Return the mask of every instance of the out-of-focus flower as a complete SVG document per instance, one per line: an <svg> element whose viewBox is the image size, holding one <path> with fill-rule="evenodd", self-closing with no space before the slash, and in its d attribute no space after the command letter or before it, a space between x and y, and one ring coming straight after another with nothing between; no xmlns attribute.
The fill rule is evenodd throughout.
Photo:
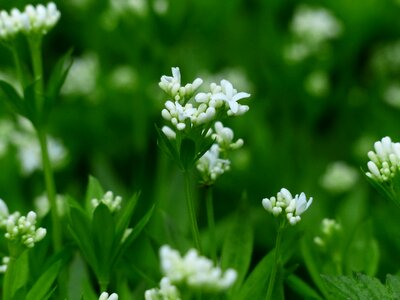
<svg viewBox="0 0 400 300"><path fill-rule="evenodd" d="M394 107L399 108L400 108L400 84L398 83L390 83L386 88L384 91L383 97L384 101Z"/></svg>
<svg viewBox="0 0 400 300"><path fill-rule="evenodd" d="M171 283L182 284L186 284L189 288L199 289L203 291L217 292L226 290L233 285L237 277L237 272L231 268L223 272L219 267L214 267L212 261L205 257L199 255L196 249L189 250L183 258L178 252L167 245L160 247L161 269L164 275L169 279Z"/></svg>
<svg viewBox="0 0 400 300"><path fill-rule="evenodd" d="M283 212L285 211L288 222L292 225L297 224L301 219L300 215L306 211L309 208L313 201L313 199L311 196L308 201L304 193L299 194L301 195L296 194L294 198L291 193L287 189L283 188L278 192L276 197L266 198L262 199L262 204L264 208L275 216L279 216Z"/></svg>
<svg viewBox="0 0 400 300"><path fill-rule="evenodd" d="M309 74L306 78L304 84L306 91L310 94L317 97L321 97L326 95L329 91L329 84L330 86L328 75L325 71L320 70L316 70Z"/></svg>
<svg viewBox="0 0 400 300"><path fill-rule="evenodd" d="M126 65L116 67L111 73L110 76L110 80L111 86L117 89L122 90L128 90L128 91L133 89L137 86L138 82L138 75L136 71L130 66Z"/></svg>
<svg viewBox="0 0 400 300"><path fill-rule="evenodd" d="M0 273L5 273L7 269L9 261L10 261L10 257L8 256L4 256L2 259L2 264L0 266Z"/></svg>
<svg viewBox="0 0 400 300"><path fill-rule="evenodd" d="M344 192L349 190L353 187L356 182L358 178L358 174L357 170L344 162L339 161L331 164L327 167L326 171L321 180L321 185L327 190L334 193L339 193Z"/></svg>
<svg viewBox="0 0 400 300"><path fill-rule="evenodd" d="M47 195L44 193L34 198L34 202L35 211L40 219L44 217L49 213L50 209L50 204ZM59 216L63 216L66 214L67 210L67 206L65 198L63 195L57 194L56 196L56 200L57 212Z"/></svg>
<svg viewBox="0 0 400 300"><path fill-rule="evenodd" d="M177 288L173 285L171 283L170 279L167 277L163 277L160 282L160 288L155 288L148 290L145 291L145 300L181 300L179 292Z"/></svg>

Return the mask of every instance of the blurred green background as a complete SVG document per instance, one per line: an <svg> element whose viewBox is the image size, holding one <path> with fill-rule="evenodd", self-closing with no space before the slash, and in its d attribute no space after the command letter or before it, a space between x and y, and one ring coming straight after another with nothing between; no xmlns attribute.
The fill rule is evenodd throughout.
<svg viewBox="0 0 400 300"><path fill-rule="evenodd" d="M136 190L141 190L143 208L157 201L160 209L154 218L171 215L180 230L187 230L181 176L177 168L158 149L154 124L163 124L160 112L167 97L157 85L162 74L170 75L171 67L180 66L183 83L191 82L198 76L210 82L228 78L239 91L249 92L253 96L246 102L251 108L244 116L230 120L227 124L235 129L235 136L245 139L245 146L232 157L232 170L221 177L215 187L215 201L217 220L223 220L241 209L255 228L255 260L272 247L275 226L271 216L261 208L261 198L275 195L282 186L296 194L303 191L314 198L314 205L304 215L300 230L312 235L324 217L338 218L350 236L362 222L369 221L381 253L380 275L399 270L393 261L400 250L399 209L376 193L364 180L361 168L366 169L367 152L373 148L373 143L386 135L399 142L400 103L400 1L390 0L285 1L277 0L198 0L66 0L56 2L62 16L56 27L46 36L44 44L44 64L47 71L67 49L73 48L74 63L64 89L61 103L51 116L49 133L63 144L68 157L55 173L58 193L82 197L90 174L98 177L105 187L126 198ZM11 144L0 158L0 195L12 209L26 209L32 207L32 200L44 191L40 170L25 175L21 173L17 147ZM317 41L296 31L293 21L301 8L326 9L336 21L337 34ZM343 173L326 184L323 178L329 167L339 160L351 169L351 179L342 183ZM0 50L0 75L5 78L14 78L11 54L3 46ZM28 2L0 0L1 9L23 8ZM19 123L3 104L0 108L0 118ZM308 48L305 55L296 58L289 55L296 45ZM203 221L204 208L199 196L200 217ZM26 56L25 44L20 42L21 55ZM313 26L318 30L325 25L323 21ZM160 223L148 232L159 232ZM0 131L5 140L10 131ZM366 246L359 251L369 252Z"/></svg>

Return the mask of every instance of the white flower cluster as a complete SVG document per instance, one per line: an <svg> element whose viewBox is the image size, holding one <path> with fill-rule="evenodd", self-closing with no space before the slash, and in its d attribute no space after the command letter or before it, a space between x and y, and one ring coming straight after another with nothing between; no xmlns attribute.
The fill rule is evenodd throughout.
<svg viewBox="0 0 400 300"><path fill-rule="evenodd" d="M223 126L222 122L217 121L214 126L216 132L210 131L211 137L216 141L211 147L198 161L196 165L197 168L201 174L205 183L212 183L221 175L230 169L230 160L221 158L221 153L225 153L231 150L235 150L239 148L243 145L243 140L239 139L233 143L234 133L231 128Z"/></svg>
<svg viewBox="0 0 400 300"><path fill-rule="evenodd" d="M7 40L12 38L20 32L27 34L39 34L44 35L55 26L61 15L56 6L52 1L45 6L39 3L36 7L28 4L23 12L15 8L13 8L9 14L7 11L0 11L0 39Z"/></svg>
<svg viewBox="0 0 400 300"><path fill-rule="evenodd" d="M16 212L10 215L5 219L3 219L0 226L6 229L5 237L10 240L15 241L20 241L24 245L29 248L33 248L35 243L41 241L45 236L47 232L45 228L40 227L36 229L37 216L35 212L31 211L25 216L21 216L19 212Z"/></svg>
<svg viewBox="0 0 400 300"><path fill-rule="evenodd" d="M91 200L92 207L95 208L101 203L105 204L109 209L112 213L113 212L120 210L121 206L122 198L121 196L114 196L112 191L107 191L104 195L100 200L95 198Z"/></svg>
<svg viewBox="0 0 400 300"><path fill-rule="evenodd" d="M174 284L184 284L191 288L207 291L218 292L226 290L233 285L237 277L237 272L232 269L228 269L224 272L218 267L214 267L212 261L205 257L199 255L196 249L190 249L183 258L180 253L167 245L163 245L160 250L161 266L163 274Z"/></svg>
<svg viewBox="0 0 400 300"><path fill-rule="evenodd" d="M107 292L102 292L99 298L99 300L118 300L118 295L116 293L112 293L110 296Z"/></svg>
<svg viewBox="0 0 400 300"><path fill-rule="evenodd" d="M248 111L249 107L238 103L239 100L249 97L250 94L242 92L237 92L229 81L225 80L221 81L220 86L213 82L210 86L210 92L205 93L203 92L195 94L196 90L202 85L203 80L199 78L195 79L193 83L189 83L183 86L181 84L181 75L178 67L172 69L172 76L162 76L159 85L173 100L166 100L165 107L160 114L165 120L169 121L174 129L168 126L164 126L162 130L169 138L173 139L177 136L174 130L182 131L189 128L211 122L223 111L229 116L233 116L241 115ZM190 104L188 101L195 98Z"/></svg>
<svg viewBox="0 0 400 300"><path fill-rule="evenodd" d="M291 225L297 224L301 219L300 215L306 211L312 203L313 199L311 196L308 201L305 194L301 193L300 195L296 194L294 198L290 192L285 188L283 188L278 192L276 197L266 198L262 199L262 204L264 208L275 216L279 216L283 212L285 212L287 219Z"/></svg>
<svg viewBox="0 0 400 300"><path fill-rule="evenodd" d="M368 156L370 160L367 165L369 170L366 174L369 178L373 179L379 182L385 182L389 181L396 175L400 168L400 143L393 143L390 137L385 137L380 140L374 143L374 151L369 151Z"/></svg>
<svg viewBox="0 0 400 300"><path fill-rule="evenodd" d="M155 288L148 290L145 291L145 300L181 300L179 292L176 286L172 285L170 279L167 277L163 277L160 282L160 288Z"/></svg>
<svg viewBox="0 0 400 300"><path fill-rule="evenodd" d="M318 50L325 42L339 36L342 30L342 27L339 21L334 17L330 11L324 8L313 8L302 4L295 12L290 28L294 38L295 42L286 49L286 55L288 59L295 61L301 60Z"/></svg>

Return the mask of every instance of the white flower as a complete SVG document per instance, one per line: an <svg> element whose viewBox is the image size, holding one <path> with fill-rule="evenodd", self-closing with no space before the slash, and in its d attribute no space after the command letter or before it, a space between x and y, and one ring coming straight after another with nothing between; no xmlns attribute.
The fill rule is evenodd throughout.
<svg viewBox="0 0 400 300"><path fill-rule="evenodd" d="M312 196L308 201L304 192L299 195L296 194L294 198L288 189L283 188L278 192L276 197L266 198L262 199L262 204L264 208L275 216L279 216L283 211L286 213L286 217L288 221L291 225L294 225L300 221L301 219L300 215L306 211L309 208L313 201Z"/></svg>
<svg viewBox="0 0 400 300"><path fill-rule="evenodd" d="M109 209L112 213L113 212L120 210L121 206L122 198L119 196L114 196L112 191L107 191L104 195L100 200L95 198L91 200L92 207L95 208L101 203L105 204Z"/></svg>
<svg viewBox="0 0 400 300"><path fill-rule="evenodd" d="M160 81L159 86L176 101L187 100L191 98L196 90L203 84L203 79L197 78L191 83L187 83L185 86L181 86L181 76L180 72L179 67L172 67L172 76L168 76L164 75L162 76Z"/></svg>
<svg viewBox="0 0 400 300"><path fill-rule="evenodd" d="M116 293L112 293L110 296L107 292L102 292L102 293L99 298L99 300L118 300L118 295Z"/></svg>
<svg viewBox="0 0 400 300"><path fill-rule="evenodd" d="M211 135L212 139L215 139L217 143L220 147L223 150L227 150L231 149L232 150L240 148L243 144L243 140L239 139L235 142L233 142L234 134L233 130L231 128L223 126L222 122L218 121L215 124L215 131L216 132Z"/></svg>
<svg viewBox="0 0 400 300"><path fill-rule="evenodd" d="M341 225L333 219L324 218L322 221L321 226L321 231L322 235L321 236L317 236L313 238L314 243L321 247L325 247L327 243L327 241L331 239L335 233L339 232L341 229Z"/></svg>
<svg viewBox="0 0 400 300"><path fill-rule="evenodd" d="M173 283L182 283L192 288L217 292L225 290L231 287L234 283L237 277L237 273L234 269L229 269L224 272L218 267L214 267L212 261L205 257L199 255L196 249L190 249L183 258L180 256L179 252L171 248L167 245L163 245L160 250L161 266L163 274Z"/></svg>
<svg viewBox="0 0 400 300"><path fill-rule="evenodd" d="M213 144L209 150L199 159L196 165L197 169L199 170L202 175L204 182L213 182L221 175L230 169L230 161L227 159L223 159L219 157L220 153L220 148L218 144Z"/></svg>
<svg viewBox="0 0 400 300"><path fill-rule="evenodd" d="M393 143L389 137L384 137L379 141L375 142L374 147L375 152L371 151L368 152L368 156L370 160L367 164L369 171L365 173L369 177L379 182L385 182L391 180L397 173L400 167L400 143Z"/></svg>
<svg viewBox="0 0 400 300"><path fill-rule="evenodd" d="M36 220L37 216L35 212L31 211L25 216L20 216L20 212L16 212L8 216L8 217L3 224L5 225L6 231L5 237L10 240L18 240L24 245L29 248L33 247L35 243L41 241L45 236L47 232L46 229L41 227L36 229Z"/></svg>
<svg viewBox="0 0 400 300"><path fill-rule="evenodd" d="M2 259L2 264L0 266L0 273L5 273L7 269L9 261L10 261L10 257L8 256L4 256Z"/></svg>
<svg viewBox="0 0 400 300"><path fill-rule="evenodd" d="M240 115L246 112L249 108L248 106L239 104L238 101L244 98L246 98L250 97L250 94L243 92L239 92L239 93L234 89L232 84L228 81L227 80L223 80L222 79L221 84L222 91L212 95L211 98L213 101L222 100L229 106L228 115Z"/></svg>
<svg viewBox="0 0 400 300"><path fill-rule="evenodd" d="M163 277L160 282L160 289L155 288L150 290L146 290L145 293L145 300L181 300L178 289L173 285L171 283L170 279L167 277Z"/></svg>

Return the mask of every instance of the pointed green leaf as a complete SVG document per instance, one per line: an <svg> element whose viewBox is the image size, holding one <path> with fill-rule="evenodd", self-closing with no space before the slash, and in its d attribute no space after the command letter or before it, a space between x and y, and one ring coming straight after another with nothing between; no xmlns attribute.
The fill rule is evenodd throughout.
<svg viewBox="0 0 400 300"><path fill-rule="evenodd" d="M116 233L117 235L121 234L121 239L124 232L126 228L128 228L130 222L140 195L140 193L135 193L129 200L125 202L125 204L122 208L119 215L118 216L116 228Z"/></svg>
<svg viewBox="0 0 400 300"><path fill-rule="evenodd" d="M5 299L15 299L18 291L24 294L25 288L28 278L29 273L28 250L24 250L16 259L11 260L8 264L7 271L6 271L3 283L3 295Z"/></svg>
<svg viewBox="0 0 400 300"><path fill-rule="evenodd" d="M314 288L313 288L307 283L303 280L294 274L292 274L286 278L285 281L289 287L299 295L301 299L308 299L323 300L323 299Z"/></svg>
<svg viewBox="0 0 400 300"><path fill-rule="evenodd" d="M73 49L69 49L58 61L55 65L50 75L47 86L46 100L47 104L46 106L51 107L54 102L59 97L60 91L67 77L69 71L72 65L73 61L71 57Z"/></svg>
<svg viewBox="0 0 400 300"><path fill-rule="evenodd" d="M110 274L111 266L112 251L117 249L113 249L113 245L115 230L115 222L112 214L108 207L104 204L100 203L96 208L93 213L93 217L91 225L93 238L97 256L98 268L100 270L100 274L97 274L99 277L108 279Z"/></svg>
<svg viewBox="0 0 400 300"><path fill-rule="evenodd" d="M93 211L91 201L93 199L99 199L99 200L103 197L105 193L102 186L98 180L98 179L93 176L89 176L89 180L85 198L85 207L88 212L89 212Z"/></svg>
<svg viewBox="0 0 400 300"><path fill-rule="evenodd" d="M7 105L16 113L21 115L25 115L25 111L24 102L22 98L11 84L3 80L0 80L0 87L3 92L4 92Z"/></svg>
<svg viewBox="0 0 400 300"><path fill-rule="evenodd" d="M271 251L261 260L252 272L245 281L240 290L236 295L232 295L234 300L264 299L267 292L267 288L273 263L274 255L274 251Z"/></svg>
<svg viewBox="0 0 400 300"><path fill-rule="evenodd" d="M49 298L54 288L52 290L52 286L56 279L59 273L61 266L61 261L57 261L57 262L52 264L38 279L30 290L27 295L26 300L44 300Z"/></svg>
<svg viewBox="0 0 400 300"><path fill-rule="evenodd" d="M188 138L183 138L180 148L180 160L184 169L184 170L188 170L192 167L195 162L196 152L196 145L194 141L192 139Z"/></svg>
<svg viewBox="0 0 400 300"><path fill-rule="evenodd" d="M243 222L242 215L238 215L235 219L226 235L222 250L221 265L223 269L232 268L238 272L238 277L233 288L230 291L231 294L235 294L242 283L249 267L251 260L253 245L253 233L252 228L248 222Z"/></svg>

